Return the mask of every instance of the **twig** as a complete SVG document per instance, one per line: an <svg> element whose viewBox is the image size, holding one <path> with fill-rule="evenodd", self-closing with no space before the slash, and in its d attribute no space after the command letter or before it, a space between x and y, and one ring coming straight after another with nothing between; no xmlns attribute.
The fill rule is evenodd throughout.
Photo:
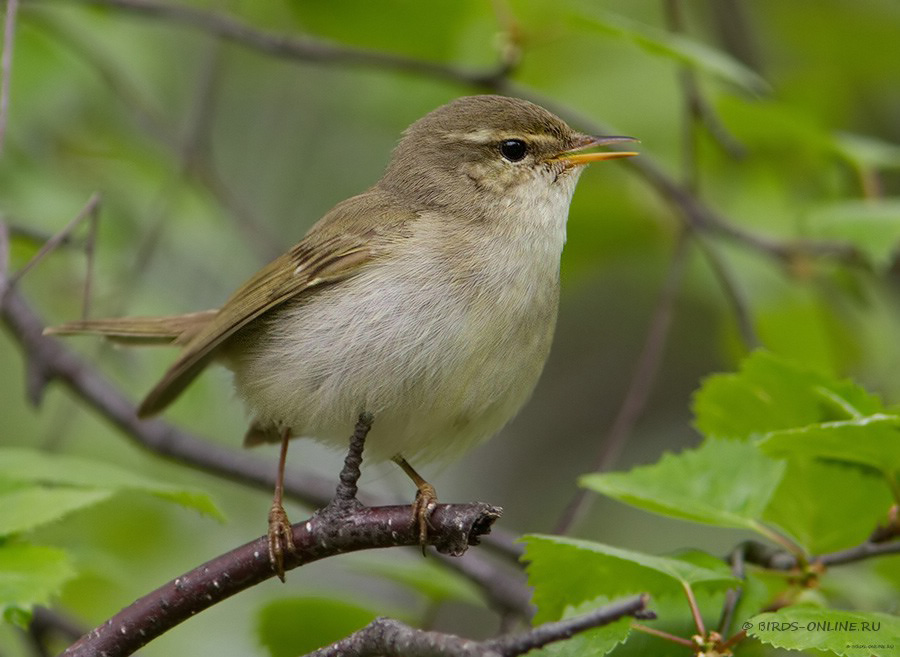
<svg viewBox="0 0 900 657"><path fill-rule="evenodd" d="M4 146L9 113L10 82L12 71L12 57L16 17L18 9L18 0L7 0L4 20L3 41L2 53L0 53L0 154L2 154Z"/></svg>
<svg viewBox="0 0 900 657"><path fill-rule="evenodd" d="M625 616L648 617L644 610L649 599L647 595L639 595L616 602L579 617L541 625L526 632L478 642L447 634L418 630L393 619L379 618L352 635L329 646L310 653L305 657L343 657L350 655L357 657L513 657L554 642L562 640L589 629L608 624Z"/></svg>
<svg viewBox="0 0 900 657"><path fill-rule="evenodd" d="M77 214L64 228L47 240L34 256L19 270L9 277L7 282L10 288L15 286L17 282L35 266L67 239L74 229L86 219L93 223L97 221L97 212L101 199L101 194L94 192L85 205ZM93 236L94 232L92 228L89 235ZM89 258L90 263L93 258Z"/></svg>
<svg viewBox="0 0 900 657"><path fill-rule="evenodd" d="M603 443L593 466L593 471L602 472L609 468L619 455L647 403L651 391L655 382L671 322L676 295L682 279L688 253L687 231L681 231L650 324L649 330L625 396L613 423ZM561 515L554 529L554 533L565 534L584 511L589 500L593 499L586 488L579 488Z"/></svg>
<svg viewBox="0 0 900 657"><path fill-rule="evenodd" d="M326 40L309 37L299 37L269 32L253 27L221 12L214 12L183 5L178 5L148 0L75 0L84 4L111 7L128 11L145 17L165 20L183 25L276 57L314 62L322 64L353 66L419 74L479 86L490 86L496 78L506 76L510 65L505 61L495 70L487 72L475 71L395 54L336 44Z"/></svg>
<svg viewBox="0 0 900 657"><path fill-rule="evenodd" d="M264 536L226 553L173 580L138 600L84 636L64 652L65 657L124 656L197 613L237 593L274 576L268 553L268 538ZM341 516L341 523L335 523L329 514L314 514L309 520L292 525L295 551L285 555L284 566L287 570L335 555L359 550L419 544L418 525L408 505L381 507L362 507ZM456 552L477 541L499 515L498 508L483 504L439 505L430 517L429 541L435 540L438 550Z"/></svg>
<svg viewBox="0 0 900 657"><path fill-rule="evenodd" d="M852 563L870 558L892 554L900 554L900 539L887 542L878 542L866 541L856 546L842 550L809 557L808 564L813 565L819 564L827 567ZM747 542L745 546L744 558L746 562L770 569L783 571L792 570L798 566L798 562L795 556L789 552L754 542Z"/></svg>

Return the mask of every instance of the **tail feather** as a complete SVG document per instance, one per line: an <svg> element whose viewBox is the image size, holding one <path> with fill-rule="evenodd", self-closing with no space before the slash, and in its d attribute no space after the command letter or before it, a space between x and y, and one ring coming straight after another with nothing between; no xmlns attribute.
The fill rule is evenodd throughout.
<svg viewBox="0 0 900 657"><path fill-rule="evenodd" d="M73 335L84 334L101 335L114 342L129 344L148 345L178 345L185 344L215 316L217 310L203 311L173 316L120 318L81 320L69 322L53 327L49 327L44 330L44 335Z"/></svg>

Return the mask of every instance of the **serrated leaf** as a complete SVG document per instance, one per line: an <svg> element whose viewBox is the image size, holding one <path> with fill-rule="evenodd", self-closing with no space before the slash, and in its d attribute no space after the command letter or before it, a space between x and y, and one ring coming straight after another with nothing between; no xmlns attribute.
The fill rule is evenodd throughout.
<svg viewBox="0 0 900 657"><path fill-rule="evenodd" d="M893 478L900 469L900 417L894 415L876 414L855 419L814 424L803 427L772 432L763 437L758 443L761 450L774 456L788 456L830 459L869 466Z"/></svg>
<svg viewBox="0 0 900 657"><path fill-rule="evenodd" d="M838 202L816 209L807 216L805 224L809 236L814 238L838 240L848 242L853 245L863 253L875 268L882 271L890 265L900 242L900 199L890 198L866 201L852 200Z"/></svg>
<svg viewBox="0 0 900 657"><path fill-rule="evenodd" d="M811 554L818 554L856 545L864 541L879 522L883 521L892 502L889 488L878 474L849 465L809 459L793 459L787 462L787 469L764 514L764 520L781 528Z"/></svg>
<svg viewBox="0 0 900 657"><path fill-rule="evenodd" d="M355 632L376 618L376 613L367 607L333 598L319 597L296 597L281 599L268 603L259 610L257 617L257 635L261 644L271 657L291 657L306 654Z"/></svg>
<svg viewBox="0 0 900 657"><path fill-rule="evenodd" d="M208 494L159 481L121 467L99 461L74 456L17 448L0 448L0 479L15 484L32 484L50 489L64 487L86 491L104 491L108 492L137 491L158 497L221 519L222 515Z"/></svg>
<svg viewBox="0 0 900 657"><path fill-rule="evenodd" d="M523 537L526 547L523 559L527 564L530 585L534 586L534 601L538 609L535 620L539 622L558 619L568 605L576 605L601 595L610 597L652 591L654 595L669 593L682 593L684 585L701 586L723 589L738 584L723 562L721 570L717 571L673 558L655 556L589 541L564 537L534 534Z"/></svg>
<svg viewBox="0 0 900 657"><path fill-rule="evenodd" d="M701 447L676 454L666 454L656 464L638 467L626 473L612 473L590 474L579 479L581 485L642 509L671 517L724 527L759 530L761 517L784 472L784 463L766 456L753 444L745 442L709 439Z"/></svg>
<svg viewBox="0 0 900 657"><path fill-rule="evenodd" d="M30 618L30 612L34 605L47 605L63 584L75 574L75 570L65 552L56 548L23 544L0 544L0 610L4 619L18 623L27 622Z"/></svg>
<svg viewBox="0 0 900 657"><path fill-rule="evenodd" d="M725 438L744 439L778 430L791 429L817 423L856 418L881 412L883 407L879 399L852 382L833 378L804 368L763 350L758 350L746 358L741 364L739 372L713 375L707 378L694 398L693 407L696 427L706 435Z"/></svg>
<svg viewBox="0 0 900 657"><path fill-rule="evenodd" d="M600 657L610 652L618 645L626 640L631 631L632 618L626 616L606 625L581 632L566 640L552 643L543 648L528 652L529 657ZM611 599L602 596L578 605L567 606L562 616L563 620L583 615L610 603Z"/></svg>
<svg viewBox="0 0 900 657"><path fill-rule="evenodd" d="M572 15L587 25L606 34L629 40L648 53L668 59L699 72L705 73L729 82L755 94L767 92L770 88L768 83L754 71L727 54L683 35L659 29L595 7L583 9Z"/></svg>
<svg viewBox="0 0 900 657"><path fill-rule="evenodd" d="M0 494L0 537L31 530L37 527L59 519L76 510L93 505L111 497L114 491L90 489L26 487Z"/></svg>
<svg viewBox="0 0 900 657"><path fill-rule="evenodd" d="M895 657L900 643L900 617L876 612L859 612L834 610L803 606L795 606L754 616L746 622L745 627L749 635L773 646L791 650L814 650L830 652L843 657Z"/></svg>

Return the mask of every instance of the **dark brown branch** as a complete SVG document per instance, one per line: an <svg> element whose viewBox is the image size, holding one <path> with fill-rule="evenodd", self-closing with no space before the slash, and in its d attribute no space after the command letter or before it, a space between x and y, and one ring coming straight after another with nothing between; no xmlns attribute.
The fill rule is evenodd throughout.
<svg viewBox="0 0 900 657"><path fill-rule="evenodd" d="M582 616L562 621L547 623L522 633L478 642L447 634L418 630L393 619L379 618L352 635L329 646L311 653L306 657L343 657L350 655L357 657L513 657L557 641L563 640L583 631L611 623L625 616L653 617L644 610L649 599L645 594L618 601Z"/></svg>
<svg viewBox="0 0 900 657"><path fill-rule="evenodd" d="M135 602L81 638L63 653L66 657L121 656L127 655L191 616L235 594L274 576L269 559L267 537L263 536L216 558L173 580ZM366 549L419 545L418 524L408 505L379 507L359 507L348 513L340 513L340 523L327 507L307 520L293 525L294 552L285 555L284 568L288 570L334 555ZM476 542L500 514L498 508L477 503L465 505L439 505L429 519L433 528L428 537L441 552L457 554Z"/></svg>
<svg viewBox="0 0 900 657"><path fill-rule="evenodd" d="M891 541L883 542L866 541L854 547L810 557L807 562L811 565L819 565L827 567L852 563L875 557L893 554L900 554L900 538ZM755 542L745 543L744 558L746 562L774 570L790 570L798 566L796 558L791 554L785 551Z"/></svg>

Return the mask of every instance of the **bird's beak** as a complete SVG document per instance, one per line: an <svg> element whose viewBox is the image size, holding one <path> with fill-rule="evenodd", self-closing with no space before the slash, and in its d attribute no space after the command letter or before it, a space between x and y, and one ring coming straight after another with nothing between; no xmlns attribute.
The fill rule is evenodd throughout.
<svg viewBox="0 0 900 657"><path fill-rule="evenodd" d="M575 147L562 153L554 159L565 163L571 166L580 166L599 161L628 157L638 155L638 152L626 151L604 151L584 153L583 150L594 147L625 142L638 142L636 138L625 136L596 136L580 135Z"/></svg>

